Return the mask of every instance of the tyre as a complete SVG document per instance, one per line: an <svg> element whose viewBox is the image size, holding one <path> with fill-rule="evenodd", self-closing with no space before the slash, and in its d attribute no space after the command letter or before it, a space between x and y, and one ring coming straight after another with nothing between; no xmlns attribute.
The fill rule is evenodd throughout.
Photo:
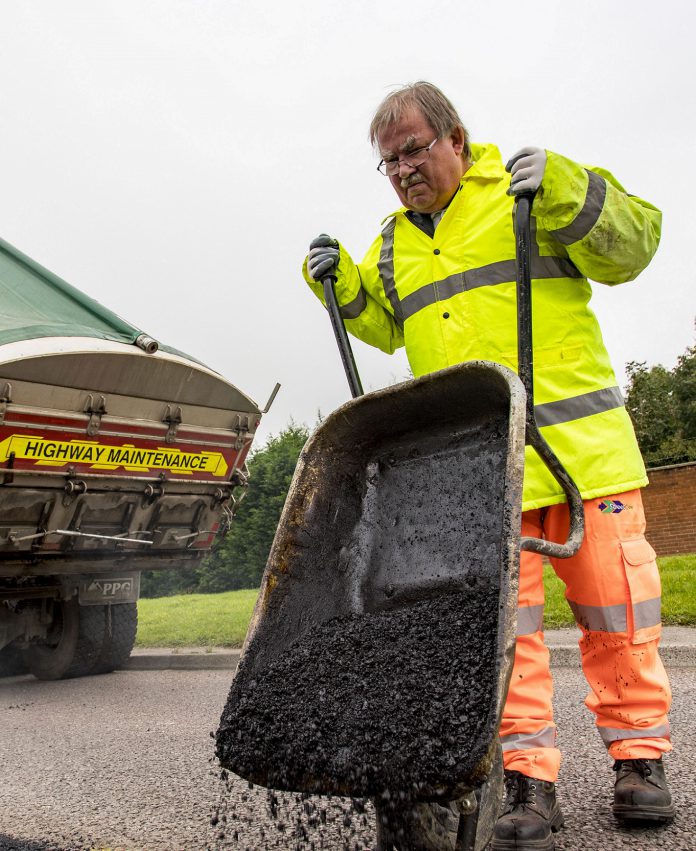
<svg viewBox="0 0 696 851"><path fill-rule="evenodd" d="M137 603L123 603L121 604L108 604L104 606L104 635L101 652L91 672L95 674L107 673L123 666L127 661L134 646L137 629Z"/></svg>
<svg viewBox="0 0 696 851"><path fill-rule="evenodd" d="M422 802L407 803L394 801L384 802L376 798L375 803L377 830L377 846L380 851L454 851L457 839L459 813L453 804L444 805Z"/></svg>
<svg viewBox="0 0 696 851"><path fill-rule="evenodd" d="M105 631L105 606L80 606L76 597L69 600L58 600L53 603L53 623L46 639L40 643L33 644L27 649L25 658L29 672L41 680L54 680L84 676L91 672L98 660L102 651Z"/></svg>
<svg viewBox="0 0 696 851"><path fill-rule="evenodd" d="M27 673L26 659L23 651L12 642L1 649L0 650L0 677L6 677L22 675Z"/></svg>
<svg viewBox="0 0 696 851"><path fill-rule="evenodd" d="M492 762L490 772L485 782L474 791L458 801L445 804L414 802L407 804L392 800L384 802L378 798L375 802L378 851L454 851L460 847L469 851L481 851L488 846L501 806L503 794L503 771L501 745L496 739L491 748Z"/></svg>

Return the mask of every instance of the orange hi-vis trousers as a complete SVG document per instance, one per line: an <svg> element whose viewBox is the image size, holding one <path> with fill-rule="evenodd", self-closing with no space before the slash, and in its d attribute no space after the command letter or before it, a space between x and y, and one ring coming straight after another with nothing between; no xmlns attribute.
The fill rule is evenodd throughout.
<svg viewBox="0 0 696 851"><path fill-rule="evenodd" d="M566 596L582 634L579 641L583 672L590 688L585 704L594 713L598 731L613 759L655 759L671 748L667 715L672 700L668 679L658 653L661 619L660 611L661 585L654 551L644 537L645 523L640 490L585 501L585 537L578 553L570 559L551 559L553 568L566 585ZM555 745L556 733L552 709L552 686L548 651L544 644L542 626L544 599L542 559L537 553L521 552L517 640L514 666L500 730L505 768L536 778L555 782L562 757ZM523 513L522 534L565 542L569 523L566 503Z"/></svg>

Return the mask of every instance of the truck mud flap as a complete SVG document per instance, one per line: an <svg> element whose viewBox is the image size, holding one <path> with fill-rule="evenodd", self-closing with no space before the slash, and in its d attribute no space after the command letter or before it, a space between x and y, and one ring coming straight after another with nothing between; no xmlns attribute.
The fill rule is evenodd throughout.
<svg viewBox="0 0 696 851"><path fill-rule="evenodd" d="M138 601L140 590L140 573L121 573L111 576L100 575L81 577L78 586L78 603L83 606L125 603L134 603Z"/></svg>

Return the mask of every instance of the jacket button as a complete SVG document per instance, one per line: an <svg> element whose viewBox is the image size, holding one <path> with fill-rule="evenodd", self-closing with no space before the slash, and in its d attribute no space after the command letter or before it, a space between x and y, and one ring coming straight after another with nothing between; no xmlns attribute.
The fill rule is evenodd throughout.
<svg viewBox="0 0 696 851"><path fill-rule="evenodd" d="M447 312L444 312L443 314L443 318L447 319L451 315Z"/></svg>
<svg viewBox="0 0 696 851"><path fill-rule="evenodd" d="M433 253L436 255L438 255L440 254L440 250L439 248L435 248Z"/></svg>

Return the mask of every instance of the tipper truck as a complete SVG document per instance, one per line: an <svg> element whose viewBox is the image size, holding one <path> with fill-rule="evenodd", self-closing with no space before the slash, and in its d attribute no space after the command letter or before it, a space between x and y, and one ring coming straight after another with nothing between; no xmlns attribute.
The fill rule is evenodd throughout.
<svg viewBox="0 0 696 851"><path fill-rule="evenodd" d="M126 662L135 640L141 571L180 568L197 564L231 520L248 484L245 460L263 412L255 402L222 377L182 352L166 348L0 239L0 674L27 671L44 680L108 672Z"/></svg>

